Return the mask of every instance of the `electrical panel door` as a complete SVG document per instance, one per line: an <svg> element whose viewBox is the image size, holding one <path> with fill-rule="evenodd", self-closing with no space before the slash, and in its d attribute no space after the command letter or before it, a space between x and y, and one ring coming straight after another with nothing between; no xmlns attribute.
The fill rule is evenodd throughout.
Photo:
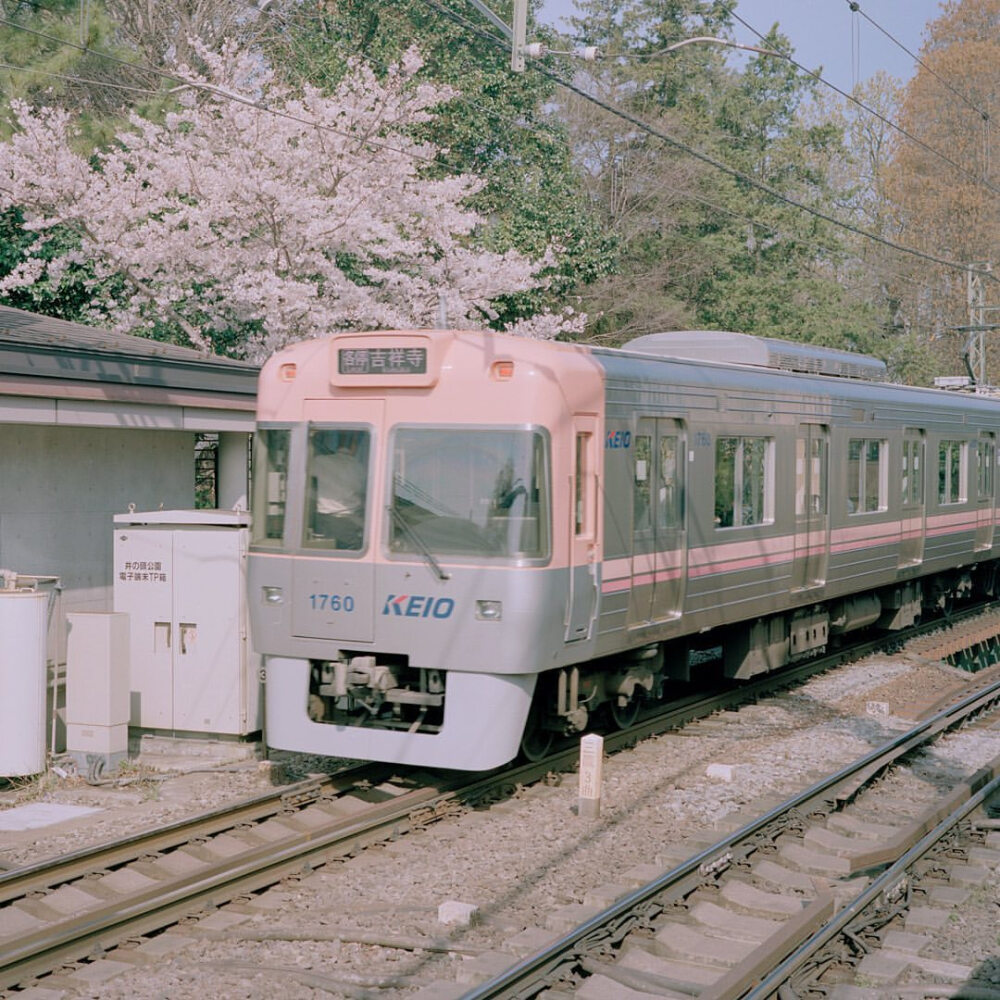
<svg viewBox="0 0 1000 1000"><path fill-rule="evenodd" d="M243 573L242 533L227 529L175 531L173 553L176 568L173 595L173 612L175 631L173 654L173 723L175 729L205 732L246 732L243 671L222 666L245 658L246 629L242 607Z"/></svg>
<svg viewBox="0 0 1000 1000"><path fill-rule="evenodd" d="M114 569L114 610L129 614L130 688L130 725L156 729L173 728L173 695L172 672L174 630L173 625L173 533L143 526L129 526L126 530L116 527Z"/></svg>

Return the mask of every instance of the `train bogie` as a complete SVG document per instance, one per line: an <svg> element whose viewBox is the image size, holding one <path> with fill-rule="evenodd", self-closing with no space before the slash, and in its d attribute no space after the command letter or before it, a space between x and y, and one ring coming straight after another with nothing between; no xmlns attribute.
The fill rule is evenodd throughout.
<svg viewBox="0 0 1000 1000"><path fill-rule="evenodd" d="M643 702L659 698L701 670L688 648L721 646L721 673L742 680L818 654L848 632L869 627L899 629L980 589L995 588L997 407L974 396L888 385L870 359L718 333L644 338L624 352L444 330L340 336L293 346L272 359L262 372L254 490L254 532L249 575L254 643L267 660L267 739L273 746L345 757L472 769L496 766L516 754L520 742L536 753L552 735L580 732L600 716L625 726Z"/></svg>

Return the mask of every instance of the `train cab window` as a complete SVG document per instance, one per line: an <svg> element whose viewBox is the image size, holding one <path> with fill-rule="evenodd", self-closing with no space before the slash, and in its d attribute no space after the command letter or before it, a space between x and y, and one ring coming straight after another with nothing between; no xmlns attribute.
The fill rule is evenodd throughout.
<svg viewBox="0 0 1000 1000"><path fill-rule="evenodd" d="M888 484L886 459L888 451L887 441L875 439L850 439L848 447L847 495L848 513L869 513L887 509Z"/></svg>
<svg viewBox="0 0 1000 1000"><path fill-rule="evenodd" d="M282 428L260 428L255 437L252 464L253 473L252 494L252 542L258 545L280 545L283 537L286 507L290 430Z"/></svg>
<svg viewBox="0 0 1000 1000"><path fill-rule="evenodd" d="M991 499L994 495L994 481L996 461L996 451L994 435L990 434L982 434L977 443L977 487L978 499L982 500Z"/></svg>
<svg viewBox="0 0 1000 1000"><path fill-rule="evenodd" d="M901 473L901 498L904 505L911 506L918 506L924 503L924 479L923 475L924 461L924 442L922 438L907 436L903 442Z"/></svg>
<svg viewBox="0 0 1000 1000"><path fill-rule="evenodd" d="M399 428L394 436L389 542L391 552L477 557L535 558L549 555L549 505L547 439L541 433L525 430L460 430L421 428Z"/></svg>
<svg viewBox="0 0 1000 1000"><path fill-rule="evenodd" d="M716 443L715 498L715 525L721 528L750 526L774 522L774 442L772 438L754 437L719 437Z"/></svg>
<svg viewBox="0 0 1000 1000"><path fill-rule="evenodd" d="M344 551L360 551L364 544L370 435L367 430L344 427L311 426L309 431L306 473L307 499L303 544L308 547Z"/></svg>
<svg viewBox="0 0 1000 1000"><path fill-rule="evenodd" d="M967 478L968 442L956 440L942 440L939 444L938 483L938 500L941 505L963 503L968 499L966 486Z"/></svg>

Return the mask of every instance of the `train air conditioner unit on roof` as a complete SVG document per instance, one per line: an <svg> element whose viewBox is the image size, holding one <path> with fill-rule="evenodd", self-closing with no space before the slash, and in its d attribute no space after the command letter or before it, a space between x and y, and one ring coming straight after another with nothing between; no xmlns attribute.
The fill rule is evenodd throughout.
<svg viewBox="0 0 1000 1000"><path fill-rule="evenodd" d="M672 358L731 363L805 373L875 381L886 381L887 369L884 362L868 356L806 344L725 331L675 331L646 335L632 340L623 345L624 350Z"/></svg>

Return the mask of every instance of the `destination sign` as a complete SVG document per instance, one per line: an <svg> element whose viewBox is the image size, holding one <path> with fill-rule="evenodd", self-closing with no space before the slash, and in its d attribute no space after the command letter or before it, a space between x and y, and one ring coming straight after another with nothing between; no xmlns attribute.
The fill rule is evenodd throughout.
<svg viewBox="0 0 1000 1000"><path fill-rule="evenodd" d="M347 348L338 350L338 373L342 375L402 375L425 374L427 370L427 349L423 347L375 347L371 348Z"/></svg>

